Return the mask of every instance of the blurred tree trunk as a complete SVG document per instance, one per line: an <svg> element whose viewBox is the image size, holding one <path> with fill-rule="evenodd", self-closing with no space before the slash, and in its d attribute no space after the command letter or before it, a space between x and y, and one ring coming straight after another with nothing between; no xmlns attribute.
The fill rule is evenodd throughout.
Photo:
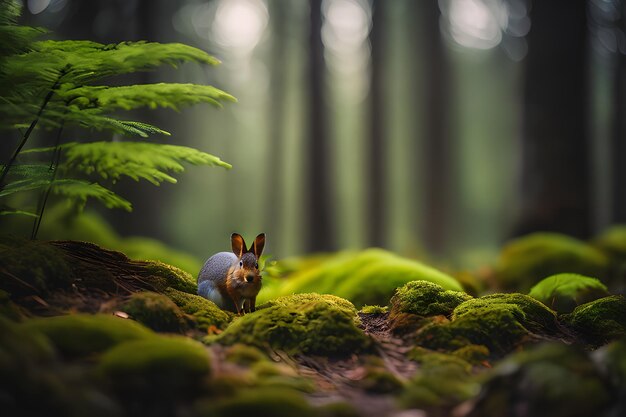
<svg viewBox="0 0 626 417"><path fill-rule="evenodd" d="M385 89L384 66L386 0L374 0L373 4L372 29L370 34L372 69L369 100L370 108L370 129L369 160L367 171L369 175L367 187L369 194L369 220L368 224L369 232L369 245L381 247L385 246L385 224L384 220L385 192L385 142L384 138L385 126L385 112L384 93Z"/></svg>
<svg viewBox="0 0 626 417"><path fill-rule="evenodd" d="M281 236L281 226L284 220L282 202L284 182L284 140L285 88L286 81L285 66L288 30L287 29L288 15L288 3L282 1L274 0L269 2L269 11L272 36L270 64L271 68L270 83L271 103L268 103L269 115L269 141L270 145L268 167L271 186L268 191L268 199L267 222L268 228L276 237Z"/></svg>
<svg viewBox="0 0 626 417"><path fill-rule="evenodd" d="M533 1L531 15L532 26L528 37L529 49L526 65L522 152L521 215L514 234L519 235L541 230L560 232L583 238L589 236L591 227L590 163L588 159L587 114L588 63L586 1L582 0L562 1Z"/></svg>
<svg viewBox="0 0 626 417"><path fill-rule="evenodd" d="M310 0L309 69L309 89L308 93L309 103L309 117L308 136L305 146L305 158L308 162L305 195L306 206L307 238L307 249L312 252L334 250L334 239L331 220L331 191L330 176L332 165L330 158L325 97L325 76L326 68L321 34L322 26L322 0Z"/></svg>
<svg viewBox="0 0 626 417"><path fill-rule="evenodd" d="M626 162L626 116L626 56L619 47L615 54L616 58L615 64L613 130L613 135L611 147L612 154L611 169L612 167L611 180L612 187L611 194L612 205L611 212L611 221L614 223L626 223ZM617 29L622 31L622 33L626 33L626 1L622 0L617 2L620 8L620 18Z"/></svg>
<svg viewBox="0 0 626 417"><path fill-rule="evenodd" d="M433 255L440 256L445 253L448 233L449 194L451 171L451 150L450 137L448 129L450 108L449 95L450 69L439 25L441 15L437 1L425 1L415 5L415 16L419 22L418 39L423 39L425 82L420 85L426 101L427 114L425 118L424 137L423 145L418 151L421 155L418 173L422 179L424 213L422 225L422 237L427 250Z"/></svg>

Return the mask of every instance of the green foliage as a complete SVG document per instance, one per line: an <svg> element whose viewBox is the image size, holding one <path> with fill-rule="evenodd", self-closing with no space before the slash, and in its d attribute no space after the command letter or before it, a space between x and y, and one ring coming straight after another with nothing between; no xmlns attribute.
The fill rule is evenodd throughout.
<svg viewBox="0 0 626 417"><path fill-rule="evenodd" d="M354 307L348 310L345 299L341 304L328 297L306 293L307 299L294 297L277 299L275 304L238 318L220 335L214 341L226 345L242 343L265 349L269 348L283 350L291 354L303 354L333 356L346 356L357 352L368 351L371 347L371 340L355 325L356 313Z"/></svg>
<svg viewBox="0 0 626 417"><path fill-rule="evenodd" d="M597 279L576 274L557 274L544 279L535 285L531 290L529 295L543 303L559 313L571 312L578 305L583 304L609 295L608 288Z"/></svg>
<svg viewBox="0 0 626 417"><path fill-rule="evenodd" d="M306 400L301 393L291 389L264 388L258 389L242 390L233 397L215 400L207 400L198 404L195 415L202 417L230 417L253 416L290 417L296 416L303 417L314 417L319 415Z"/></svg>
<svg viewBox="0 0 626 417"><path fill-rule="evenodd" d="M4 52L0 61L0 129L25 129L20 143L0 177L0 198L6 199L16 193L37 192L40 199L38 212L2 204L2 214L41 216L50 192L77 203L77 207L82 208L88 199L94 199L108 208L132 209L131 204L97 181L114 181L124 176L158 185L164 181L177 182L169 173L183 172L183 163L230 168L229 164L212 155L188 147L134 142L101 142L64 144L63 129L72 126L93 130L103 130L127 136L147 137L156 134L170 135L165 131L146 122L120 119L114 112L145 107L152 109L162 107L177 110L183 106L205 103L221 108L223 102L236 102L234 97L212 86L205 85L166 83L121 86L93 85L96 81L116 75L152 70L164 64L175 67L184 62L217 65L219 61L198 48L176 43L128 42L106 45L86 40L35 40L42 30L16 25L20 8L13 2L1 2L0 7L0 36L0 51ZM55 145L42 150L53 151L46 162L39 163L22 159L43 155L37 151L21 151L34 129L57 129ZM90 178L94 173L98 179Z"/></svg>
<svg viewBox="0 0 626 417"><path fill-rule="evenodd" d="M462 290L460 285L453 277L419 262L400 257L389 252L379 249L369 249L355 253L341 253L321 262L315 262L311 265L305 262L301 270L291 274L279 288L261 293L263 299L295 293L315 292L333 294L351 301L358 307L368 304L386 305L396 289L410 281L421 280L433 282L440 285L446 289L458 291Z"/></svg>
<svg viewBox="0 0 626 417"><path fill-rule="evenodd" d="M571 237L554 233L534 233L509 242L502 251L495 269L495 277L505 288L527 293L532 286L544 278L561 273L574 273L603 278L607 271L608 261L605 255L593 247L581 241Z"/></svg>
<svg viewBox="0 0 626 417"><path fill-rule="evenodd" d="M136 322L119 318L114 316L102 315L71 314L71 315L31 319L21 324L28 331L45 335L59 352L68 358L85 357L103 352L123 342L138 339L144 339L154 337L152 332Z"/></svg>

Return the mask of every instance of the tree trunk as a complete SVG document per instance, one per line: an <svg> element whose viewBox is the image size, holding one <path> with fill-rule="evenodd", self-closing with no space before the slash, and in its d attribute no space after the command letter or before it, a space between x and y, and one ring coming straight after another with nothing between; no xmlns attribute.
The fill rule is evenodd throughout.
<svg viewBox="0 0 626 417"><path fill-rule="evenodd" d="M423 241L429 253L438 257L445 253L448 232L449 194L451 174L450 148L451 148L448 126L450 109L448 88L450 77L449 66L439 24L441 15L437 1L427 1L420 4L416 10L422 28L421 37L424 41L424 60L426 79L422 85L428 113L425 119L423 146L417 151L422 154L418 174L422 179L422 187L424 191L424 210L422 232Z"/></svg>
<svg viewBox="0 0 626 417"><path fill-rule="evenodd" d="M384 97L385 85L384 75L385 25L386 7L385 0L374 0L373 5L372 30L370 34L372 69L369 99L370 111L369 163L366 170L369 174L367 188L369 192L369 219L368 223L369 233L369 245L381 247L385 246L385 224L384 219L385 213L384 209L385 203L385 148L384 144L385 124L385 107Z"/></svg>
<svg viewBox="0 0 626 417"><path fill-rule="evenodd" d="M534 1L531 13L532 26L528 37L529 51L527 56L523 124L521 201L521 215L515 231L516 236L542 230L559 232L583 238L588 237L591 231L590 186L590 163L588 159L587 109L588 62L586 0L564 1Z"/></svg>
<svg viewBox="0 0 626 417"><path fill-rule="evenodd" d="M311 0L310 19L309 58L309 117L308 136L305 148L308 173L306 180L305 196L307 211L307 249L312 252L334 250L334 241L331 214L331 191L330 176L332 165L330 158L325 97L325 74L326 70L321 32L322 26L322 12L321 8L322 0Z"/></svg>
<svg viewBox="0 0 626 417"><path fill-rule="evenodd" d="M623 162L626 160L626 117L624 117L626 110L626 56L619 48L615 54L615 76L613 126L613 135L611 147L611 153L612 157L611 166L611 196L612 205L611 210L611 221L614 223L626 223L626 163ZM626 2L623 0L619 2L621 14L618 29L626 32Z"/></svg>

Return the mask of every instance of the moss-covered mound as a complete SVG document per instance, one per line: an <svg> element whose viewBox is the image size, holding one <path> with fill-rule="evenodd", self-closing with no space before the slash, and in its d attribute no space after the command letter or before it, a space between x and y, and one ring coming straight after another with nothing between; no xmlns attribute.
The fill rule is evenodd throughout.
<svg viewBox="0 0 626 417"><path fill-rule="evenodd" d="M601 415L609 403L611 391L594 365L585 354L574 347L554 343L540 346L532 350L514 354L498 365L491 373L471 411L465 416L472 417L495 417L521 415L539 417L583 417ZM519 414L519 410L524 410L523 414Z"/></svg>
<svg viewBox="0 0 626 417"><path fill-rule="evenodd" d="M609 296L579 306L570 314L564 316L566 323L583 336L586 341L593 345L598 346L619 338L626 336L626 299L622 296Z"/></svg>
<svg viewBox="0 0 626 417"><path fill-rule="evenodd" d="M212 400L203 401L196 406L195 414L199 417L240 417L244 416L291 417L295 416L302 417L315 417L320 415L317 410L310 406L301 393L293 390L263 388L259 389L242 390L233 397L222 399L216 401Z"/></svg>
<svg viewBox="0 0 626 417"><path fill-rule="evenodd" d="M191 294L171 288L167 288L164 292L183 312L190 316L194 326L198 329L204 332L212 328L223 329L228 325L234 316L234 314L220 309L215 303L195 294Z"/></svg>
<svg viewBox="0 0 626 417"><path fill-rule="evenodd" d="M504 288L527 293L535 283L546 277L561 273L574 273L602 278L607 274L608 258L601 252L595 248L581 241L571 237L554 233L534 233L509 242L502 251L495 269L495 277Z"/></svg>
<svg viewBox="0 0 626 417"><path fill-rule="evenodd" d="M531 339L534 333L554 335L558 333L555 313L539 302L526 295L513 293L515 294L495 294L466 301L455 308L451 321L437 321L424 326L417 335L417 343L422 346L433 349L438 349L451 352L469 345L482 345L487 347L492 355L500 356L506 354L525 341Z"/></svg>
<svg viewBox="0 0 626 417"><path fill-rule="evenodd" d="M529 293L530 296L540 301L554 310L560 313L566 313L570 312L577 306L610 295L606 286L597 279L577 274L564 273L551 276L542 280L534 286Z"/></svg>
<svg viewBox="0 0 626 417"><path fill-rule="evenodd" d="M358 253L341 253L323 262L316 267L311 267L291 274L283 285L261 294L264 300L278 296L299 293L313 292L333 294L351 301L358 307L368 304L386 305L396 289L410 281L421 280L437 283L446 289L460 291L462 289L459 283L449 275L416 261L406 259L380 249L369 249Z"/></svg>
<svg viewBox="0 0 626 417"><path fill-rule="evenodd" d="M20 239L6 236L0 236L0 269L2 273L0 281L0 289L14 296L37 293L44 293L56 288L68 288L75 279L74 273L62 251L44 242Z"/></svg>
<svg viewBox="0 0 626 417"><path fill-rule="evenodd" d="M184 314L181 310L171 299L164 295L153 292L139 292L131 295L127 301L119 308L128 314L135 320L156 331L163 332L184 332L187 327L187 321Z"/></svg>
<svg viewBox="0 0 626 417"><path fill-rule="evenodd" d="M474 298L467 294L459 291L446 290L441 285L426 281L412 281L397 289L394 295L391 299L391 314L405 313L414 314L422 316L444 315L449 316L458 305L468 300Z"/></svg>
<svg viewBox="0 0 626 417"><path fill-rule="evenodd" d="M428 351L418 348L410 353L411 358L419 363L420 367L400 397L400 402L404 407L417 408L440 407L450 407L458 404L475 396L480 389L480 385L474 378L472 374L472 365L463 359L453 355Z"/></svg>
<svg viewBox="0 0 626 417"><path fill-rule="evenodd" d="M19 325L30 332L44 334L59 352L69 358L84 357L103 352L123 342L140 339L146 339L154 337L154 333L137 322L108 315L97 315L74 314L62 316L29 319Z"/></svg>
<svg viewBox="0 0 626 417"><path fill-rule="evenodd" d="M333 297L307 294L288 297L276 300L276 304L238 318L215 340L224 345L243 343L264 349L269 348L285 351L292 354L344 356L370 349L371 341L356 325L356 309L348 308L344 301L339 302Z"/></svg>
<svg viewBox="0 0 626 417"><path fill-rule="evenodd" d="M128 400L145 402L143 409L150 408L150 403L161 405L177 399L193 397L204 390L204 380L211 374L211 365L208 353L203 345L188 338L172 336L156 336L151 338L126 342L115 347L104 354L98 366L98 372L110 383L111 389L115 391L119 397Z"/></svg>
<svg viewBox="0 0 626 417"><path fill-rule="evenodd" d="M626 261L626 224L619 224L610 227L593 239L592 244L605 253L612 259Z"/></svg>

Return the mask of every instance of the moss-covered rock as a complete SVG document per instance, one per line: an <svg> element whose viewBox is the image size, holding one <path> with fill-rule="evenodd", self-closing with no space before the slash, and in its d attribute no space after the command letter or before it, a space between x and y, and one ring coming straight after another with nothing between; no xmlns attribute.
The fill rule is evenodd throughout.
<svg viewBox="0 0 626 417"><path fill-rule="evenodd" d="M71 315L43 318L36 318L27 320L20 324L27 331L45 335L59 352L65 356L73 358L80 357L85 357L103 352L120 343L140 339L146 339L154 337L154 333L138 323L131 320L122 319L114 316L104 315L71 314Z"/></svg>
<svg viewBox="0 0 626 417"><path fill-rule="evenodd" d="M444 315L449 316L458 305L468 300L474 298L462 292L447 290L437 284L426 281L412 281L397 289L394 295L391 299L391 314L406 313L414 314L422 316Z"/></svg>
<svg viewBox="0 0 626 417"><path fill-rule="evenodd" d="M359 312L359 313L366 314L384 314L388 312L390 307L386 306L374 305L364 305Z"/></svg>
<svg viewBox="0 0 626 417"><path fill-rule="evenodd" d="M0 409L3 416L68 416L117 417L122 415L120 407L103 392L98 391L82 367L73 366L69 367L60 361L53 346L45 336L26 327L0 317Z"/></svg>
<svg viewBox="0 0 626 417"><path fill-rule="evenodd" d="M188 293L193 294L197 294L197 285L196 281L191 274L176 267L159 261L147 261L145 267L151 276L151 284L159 291L163 291L169 287Z"/></svg>
<svg viewBox="0 0 626 417"><path fill-rule="evenodd" d="M592 244L606 254L612 259L626 261L626 224L618 224L610 227L592 240Z"/></svg>
<svg viewBox="0 0 626 417"><path fill-rule="evenodd" d="M471 398L478 393L480 386L473 378L471 364L456 356L435 352L431 352L421 349L416 349L410 353L410 357L419 363L420 367L400 397L401 404L405 407L418 408L441 407L451 407Z"/></svg>
<svg viewBox="0 0 626 417"><path fill-rule="evenodd" d="M338 302L334 297L315 295L308 294L286 297L275 300L274 305L260 309L255 312L238 318L222 333L214 339L221 344L228 345L242 343L265 349L269 347L293 354L303 354L336 356L347 355L367 350L371 347L371 341L356 325L356 310L344 301Z"/></svg>
<svg viewBox="0 0 626 417"><path fill-rule="evenodd" d="M539 302L524 294L495 294L466 301L455 308L451 321L445 321L433 322L423 327L417 334L417 343L422 346L433 349L438 349L451 352L468 345L482 345L487 347L492 355L500 356L507 353L525 341L531 339L534 333L554 335L558 333L555 313Z"/></svg>
<svg viewBox="0 0 626 417"><path fill-rule="evenodd" d="M503 361L491 372L483 386L481 393L467 417L495 417L518 415L520 410L524 410L522 415L538 417L584 417L601 414L610 401L610 389L585 353L571 346L556 343L543 345L531 350L514 354Z"/></svg>
<svg viewBox="0 0 626 417"><path fill-rule="evenodd" d="M596 278L575 274L564 273L551 276L544 279L530 289L529 295L556 311L560 313L566 313L570 312L577 306L610 295L606 286Z"/></svg>
<svg viewBox="0 0 626 417"><path fill-rule="evenodd" d="M2 273L2 279L0 279L0 289L4 290L13 296L44 293L57 288L68 288L74 280L75 276L62 251L44 242L21 239L2 235L0 239L0 269Z"/></svg>
<svg viewBox="0 0 626 417"><path fill-rule="evenodd" d="M294 294L281 297L271 300L259 306L258 309L263 309L273 307L288 307L308 304L308 303L321 301L343 312L348 315L355 316L357 311L354 305L349 301L343 298L329 294L307 293L302 294Z"/></svg>
<svg viewBox="0 0 626 417"><path fill-rule="evenodd" d="M129 298L119 309L127 313L135 320L156 331L163 332L184 332L187 327L187 321L182 311L171 299L164 295L152 292L141 292L132 294Z"/></svg>
<svg viewBox="0 0 626 417"><path fill-rule="evenodd" d="M233 397L215 400L207 400L200 403L196 406L195 414L199 417L240 417L244 416L267 417L314 417L318 415L317 411L311 406L308 403L301 393L292 390L265 388L259 389L253 389L241 390Z"/></svg>
<svg viewBox="0 0 626 417"><path fill-rule="evenodd" d="M188 338L177 336L157 336L147 339L130 341L119 345L106 352L102 357L98 367L99 374L109 382L111 388L126 404L135 402L141 404L140 410L149 416L151 410L160 410L159 415L172 415L164 411L174 406L177 400L193 398L206 390L206 379L211 375L211 364L208 352L203 345Z"/></svg>
<svg viewBox="0 0 626 417"><path fill-rule="evenodd" d="M371 356L367 358L363 366L360 368L362 372L360 376L353 381L353 385L369 393L376 394L382 394L395 393L401 391L405 383L388 369L385 366L384 362L380 358Z"/></svg>
<svg viewBox="0 0 626 417"><path fill-rule="evenodd" d="M396 289L408 282L418 280L424 280L436 283L447 289L459 291L462 289L459 283L449 275L416 261L406 259L380 249L370 249L357 253L342 253L330 258L316 267L311 267L294 273L285 281L283 285L272 294L268 292L260 296L267 297L297 293L315 292L333 294L349 300L359 307L368 304L386 305Z"/></svg>
<svg viewBox="0 0 626 417"><path fill-rule="evenodd" d="M243 366L250 366L258 362L263 362L268 359L265 353L263 353L260 349L250 346L242 344L234 344L226 349L225 354L225 360Z"/></svg>
<svg viewBox="0 0 626 417"><path fill-rule="evenodd" d="M619 338L626 336L626 299L622 296L609 296L579 306L570 314L564 316L565 322L584 337L584 339L593 345L598 346Z"/></svg>
<svg viewBox="0 0 626 417"><path fill-rule="evenodd" d="M561 273L574 273L602 278L607 273L608 259L604 254L595 248L581 241L571 237L554 233L535 233L517 239L510 242L505 246L495 267L495 277L504 288L527 293L534 284L546 277Z"/></svg>
<svg viewBox="0 0 626 417"><path fill-rule="evenodd" d="M173 288L167 288L164 292L182 311L190 316L195 327L204 332L213 328L220 329L224 329L233 318L234 314L221 309L214 303L201 296L180 291Z"/></svg>

